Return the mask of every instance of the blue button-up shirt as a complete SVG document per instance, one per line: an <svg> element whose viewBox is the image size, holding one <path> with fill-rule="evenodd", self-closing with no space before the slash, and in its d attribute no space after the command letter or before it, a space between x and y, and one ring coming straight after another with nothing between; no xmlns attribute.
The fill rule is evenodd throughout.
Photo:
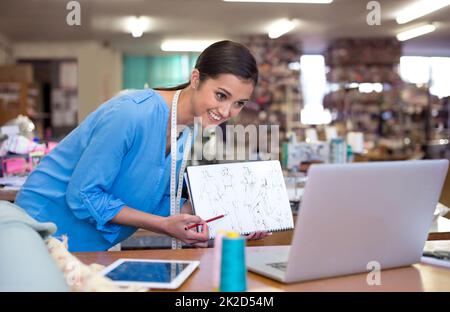
<svg viewBox="0 0 450 312"><path fill-rule="evenodd" d="M109 100L92 113L55 148L51 153L47 155L30 175L16 199L16 203L38 221L55 223L58 229L55 235L68 235L69 251L96 251L105 250L127 238L137 230L133 227L120 225L110 222L125 205L141 211L167 217L170 213L170 167L171 155L165 156L167 127L169 120L169 109L163 98L154 90L146 89L119 96ZM183 151L189 128L186 128L178 140L177 175L178 175Z"/></svg>

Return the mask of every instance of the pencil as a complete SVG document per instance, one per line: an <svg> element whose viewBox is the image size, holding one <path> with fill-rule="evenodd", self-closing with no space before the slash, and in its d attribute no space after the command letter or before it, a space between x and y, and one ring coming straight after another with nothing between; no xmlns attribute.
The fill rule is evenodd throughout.
<svg viewBox="0 0 450 312"><path fill-rule="evenodd" d="M212 218L205 221L206 223L211 222L224 217L225 215L223 214ZM197 223L198 224L193 224L186 227L185 226L185 230L188 230L196 227L202 225Z"/></svg>

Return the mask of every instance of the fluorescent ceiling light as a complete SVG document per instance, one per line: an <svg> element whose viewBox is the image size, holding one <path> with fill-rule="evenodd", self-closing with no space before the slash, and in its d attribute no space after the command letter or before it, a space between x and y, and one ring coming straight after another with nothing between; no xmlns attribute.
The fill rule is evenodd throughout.
<svg viewBox="0 0 450 312"><path fill-rule="evenodd" d="M333 2L333 0L224 0L222 1L229 2L243 2L262 3L294 3L313 4L328 4Z"/></svg>
<svg viewBox="0 0 450 312"><path fill-rule="evenodd" d="M298 22L298 21L294 20L282 19L274 23L269 26L268 34L269 38L274 39L278 38L292 30L297 26Z"/></svg>
<svg viewBox="0 0 450 312"><path fill-rule="evenodd" d="M150 23L150 19L149 18L144 16L139 16L141 17L131 17L127 19L126 24L127 30L131 33L133 37L137 38L142 36L144 32L148 30L149 28Z"/></svg>
<svg viewBox="0 0 450 312"><path fill-rule="evenodd" d="M219 40L164 40L161 45L161 50L168 52L201 52L205 49L210 45Z"/></svg>
<svg viewBox="0 0 450 312"><path fill-rule="evenodd" d="M404 41L420 36L433 32L436 28L437 27L431 24L426 24L428 25L425 25L410 29L406 31L402 32L397 35L397 39L400 41Z"/></svg>
<svg viewBox="0 0 450 312"><path fill-rule="evenodd" d="M396 20L398 24L404 24L436 11L450 5L450 0L421 0L414 3L406 8L398 14Z"/></svg>

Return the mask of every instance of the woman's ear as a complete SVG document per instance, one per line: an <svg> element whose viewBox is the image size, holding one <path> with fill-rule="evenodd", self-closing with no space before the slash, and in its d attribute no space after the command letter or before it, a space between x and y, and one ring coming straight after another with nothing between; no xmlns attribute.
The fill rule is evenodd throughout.
<svg viewBox="0 0 450 312"><path fill-rule="evenodd" d="M197 89L199 85L200 81L200 74L198 70L194 68L191 74L191 80L190 78L191 83L191 87L194 89Z"/></svg>

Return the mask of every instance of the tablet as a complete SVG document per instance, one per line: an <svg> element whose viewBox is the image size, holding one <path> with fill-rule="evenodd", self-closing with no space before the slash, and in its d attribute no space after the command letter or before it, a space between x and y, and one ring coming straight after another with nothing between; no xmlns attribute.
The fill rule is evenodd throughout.
<svg viewBox="0 0 450 312"><path fill-rule="evenodd" d="M199 265L199 261L167 260L155 260L133 259L119 259L104 269L101 273L119 285L136 285L151 288L176 289L182 285L182 284Z"/></svg>

